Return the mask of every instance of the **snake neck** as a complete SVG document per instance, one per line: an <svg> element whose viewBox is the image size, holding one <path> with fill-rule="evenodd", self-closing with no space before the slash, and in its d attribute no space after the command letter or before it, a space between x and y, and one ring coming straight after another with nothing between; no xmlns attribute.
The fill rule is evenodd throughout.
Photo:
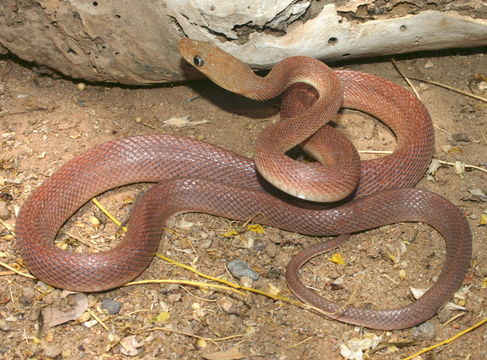
<svg viewBox="0 0 487 360"><path fill-rule="evenodd" d="M234 90L227 88L227 90L233 91L251 99L262 101L271 99L277 97L293 84L300 83L304 83L312 87L316 90L320 97L328 94L334 89L341 88L340 81L335 75L332 69L323 63L315 59L300 56L296 56L284 60L275 65L269 73L263 77L258 75L251 71L241 72L233 76L240 78L232 82L238 85L238 89ZM224 83L220 85L226 88Z"/></svg>

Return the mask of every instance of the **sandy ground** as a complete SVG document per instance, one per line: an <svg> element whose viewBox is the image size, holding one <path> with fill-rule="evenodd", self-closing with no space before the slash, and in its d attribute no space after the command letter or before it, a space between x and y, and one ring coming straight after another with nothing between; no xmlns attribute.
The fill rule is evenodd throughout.
<svg viewBox="0 0 487 360"><path fill-rule="evenodd" d="M187 286L151 284L124 287L106 292L87 295L88 309L80 319L49 328L40 314L43 308L67 311L81 301L37 281L13 274L0 267L0 357L7 359L124 359L201 359L203 354L232 350L233 356L217 353L211 359L259 358L264 359L339 359L341 346L353 339L376 339L379 345L366 353L370 359L399 359L449 337L486 317L487 259L486 226L481 224L487 205L479 190L487 192L485 172L468 168L463 177L457 176L451 166L442 166L432 179L424 178L417 186L445 196L464 211L473 232L473 261L464 285L453 301L467 311L442 310L430 320L434 332L421 339L415 329L388 332L363 329L324 318L298 307L253 294L245 296ZM256 134L278 117L279 101L256 103L228 93L206 81L166 87L132 88L94 84L80 86L75 82L43 76L11 59L0 58L0 204L4 225L0 225L0 261L14 266L23 264L15 248L15 240L6 227L14 227L17 212L31 192L65 162L89 148L109 140L140 134L162 133L181 134L222 146L242 155L253 156ZM305 283L332 299L381 308L404 305L412 300L410 287L427 288L442 267L446 250L440 236L425 224L397 224L356 235L338 250L345 260L343 265L331 262L329 253L314 259L301 271ZM249 230L228 239L221 235L243 224L201 214L185 214L170 220L159 247L161 253L212 276L232 279L225 266L231 259L242 259L261 276L251 286L265 291L280 290L282 295L293 298L285 284L283 273L289 258L318 239L267 227L262 235ZM487 108L484 102L429 84L414 82L436 125L436 159L487 167ZM399 67L408 76L431 80L486 96L487 56L479 50L397 57ZM87 205L60 232L57 245L77 251L90 251L79 239L102 248L116 240L117 229L95 206ZM356 112L344 111L339 120L340 129L349 135L360 150L389 150L394 148L394 138L384 126ZM448 345L425 355L421 359L487 359L487 328L483 326ZM100 200L123 221L127 219L131 200L148 185L135 185L101 196ZM156 259L138 279L174 279L205 280L185 270ZM372 73L407 86L388 58L346 65L350 69ZM118 303L122 307L117 314L108 314L101 304L104 299ZM190 123L180 127L165 124L171 118L187 119ZM98 316L106 328L94 320Z"/></svg>

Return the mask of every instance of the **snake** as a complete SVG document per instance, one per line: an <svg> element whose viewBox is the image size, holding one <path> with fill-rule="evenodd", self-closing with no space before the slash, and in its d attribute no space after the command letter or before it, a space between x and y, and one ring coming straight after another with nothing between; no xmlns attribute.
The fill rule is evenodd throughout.
<svg viewBox="0 0 487 360"><path fill-rule="evenodd" d="M53 286L74 291L95 292L117 288L139 276L151 262L159 244L165 223L169 217L188 212L198 212L244 221L251 219L262 224L307 235L326 236L355 233L399 222L423 222L437 230L446 242L446 259L435 283L418 299L398 309L361 308L348 304L344 306L327 300L302 284L297 273L302 265L325 248L340 245L340 238L310 247L292 259L286 273L287 284L298 298L320 309L330 318L365 327L390 330L411 327L429 319L449 300L461 285L471 261L472 239L469 225L462 211L444 197L429 191L412 187L423 177L432 156L434 140L431 118L423 104L407 90L391 82L373 75L349 70L332 70L320 61L304 57L293 57L280 61L265 77L255 75L246 64L210 43L185 38L180 41L179 48L183 60L226 89L251 98L262 100L282 94L282 120L268 128L256 139L256 161L215 145L188 137L165 134L131 136L103 143L69 160L30 194L20 209L16 223L17 249L29 271L39 279ZM121 186L142 182L155 184L138 198L131 210L127 234L116 247L103 252L84 253L62 250L53 243L59 230L77 210L95 196ZM330 150L337 144L348 149L348 143L329 122L336 111L343 107L362 111L382 120L394 133L398 140L393 153L378 159L358 161L354 151ZM323 172L339 169L353 188L341 189L340 176L335 187L343 192L337 196L323 184L311 189ZM309 163L288 158L285 151L300 145L319 161ZM309 176L311 181L294 188L294 183ZM351 171L360 177L345 175L347 167L355 167ZM334 154L322 154L325 148Z"/></svg>

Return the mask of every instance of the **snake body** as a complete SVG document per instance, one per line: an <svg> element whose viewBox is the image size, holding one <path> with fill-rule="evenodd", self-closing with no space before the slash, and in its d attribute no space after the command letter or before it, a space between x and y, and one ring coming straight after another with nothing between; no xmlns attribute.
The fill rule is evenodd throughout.
<svg viewBox="0 0 487 360"><path fill-rule="evenodd" d="M433 148L433 132L430 118L423 105L406 91L394 84L371 75L348 71L325 71L334 78L331 87L324 79L316 89L317 80L309 81L304 78L305 72L299 70L291 81L284 78L288 68L301 66L304 58L292 58L273 71L269 85L282 80L271 92L274 96L285 90L283 110L294 132L297 114L302 113L313 121L314 116L325 117L308 136L313 135L310 140L303 139L304 133L296 130L297 137L274 147L269 146L263 151L274 158L269 175L261 176L252 160L210 144L188 138L168 135L152 135L129 137L102 144L70 160L33 192L24 204L18 216L16 229L19 251L30 271L40 279L54 286L77 291L100 291L120 286L140 274L150 263L159 243L163 224L170 216L184 212L202 212L245 221L259 213L258 222L287 230L312 235L334 235L361 231L396 222L419 221L431 225L445 238L447 250L446 262L435 284L418 300L400 309L388 310L360 309L350 306L343 308L318 296L298 282L297 271L309 254L296 258L287 277L288 283L298 297L330 313L330 317L354 324L380 329L395 329L409 327L428 319L449 299L462 282L471 259L471 233L467 222L461 211L447 200L429 191L410 188L421 178L430 160ZM268 183L268 178L284 191L303 198L321 199L320 191L295 190L285 183L286 176L280 180L273 177L273 166L281 162L281 153L303 141L313 155L320 140L336 130L323 125L332 114L320 110L322 91L340 91L339 95L327 103L335 109L343 105L367 112L385 122L398 138L395 154L376 160L364 161L359 164L359 183L350 196L344 191L340 197L349 196L353 200L331 208L299 207L288 196ZM73 213L94 196L116 187L137 182L157 182L137 202L130 217L127 235L117 247L106 252L86 254L63 251L54 246L53 240L59 229ZM253 82L248 88L251 92L259 88L253 73L229 55L209 44L182 39L179 52L189 61L194 62L196 54L208 66L221 60L225 70L232 61L237 85L223 83L230 91L240 91L241 86ZM341 168L340 154L334 158L323 155L322 161L333 168ZM300 87L303 82L314 87L311 102L306 94L299 103L300 94L311 92ZM276 138L285 135L285 129L278 125L276 129L267 130ZM291 163L285 158L285 171L293 177ZM346 141L330 139L330 144L338 143L347 148ZM320 174L320 170L308 169L304 173ZM309 105L311 111L302 111Z"/></svg>

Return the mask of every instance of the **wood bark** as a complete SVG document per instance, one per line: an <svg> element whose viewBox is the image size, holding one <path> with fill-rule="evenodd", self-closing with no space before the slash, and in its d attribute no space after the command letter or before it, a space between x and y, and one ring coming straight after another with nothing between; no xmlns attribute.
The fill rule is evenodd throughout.
<svg viewBox="0 0 487 360"><path fill-rule="evenodd" d="M307 55L327 61L455 47L473 47L487 45L487 4L481 0L452 1L448 0L409 1L391 0L361 1L293 0L244 0L232 1L198 0L149 0L143 1L117 0L2 0L0 4L0 54L10 52L22 59L41 65L70 77L94 81L134 84L146 84L181 80L187 77L176 49L178 39L183 36L214 42L223 48L256 68L267 68L286 57L294 55Z"/></svg>

